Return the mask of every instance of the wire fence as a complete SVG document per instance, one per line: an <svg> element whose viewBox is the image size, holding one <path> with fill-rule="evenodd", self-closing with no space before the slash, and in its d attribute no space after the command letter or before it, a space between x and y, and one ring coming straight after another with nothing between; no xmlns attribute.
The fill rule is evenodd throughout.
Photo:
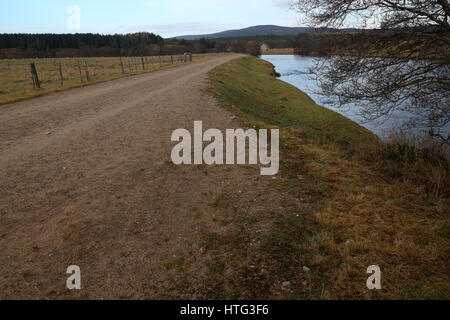
<svg viewBox="0 0 450 320"><path fill-rule="evenodd" d="M153 71L170 66L199 61L212 58L219 54L183 54L185 55L157 56L124 57L82 58L27 59L0 60L0 103L13 101L19 98L37 95L43 92L75 87L80 85L114 79L129 75L139 74Z"/></svg>

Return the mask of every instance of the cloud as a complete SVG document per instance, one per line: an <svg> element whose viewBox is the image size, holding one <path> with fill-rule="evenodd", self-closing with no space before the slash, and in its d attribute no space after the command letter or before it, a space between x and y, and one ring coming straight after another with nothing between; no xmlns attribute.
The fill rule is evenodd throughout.
<svg viewBox="0 0 450 320"><path fill-rule="evenodd" d="M169 23L154 23L150 24L128 25L124 25L116 27L117 33L129 33L143 31L154 32L152 33L160 34L166 37L171 37L183 35L196 34L202 34L213 33L235 28L241 28L246 26L239 23L224 23L213 21L204 21L200 22L192 21L185 21L187 22Z"/></svg>
<svg viewBox="0 0 450 320"><path fill-rule="evenodd" d="M222 11L235 12L246 11L250 16L253 10L253 12L260 10L269 10L273 8L279 9L283 8L287 10L289 9L289 4L290 0L225 0L227 1L221 0L148 0L141 3L145 6L157 10L165 10L176 13L183 13L186 15L200 15L205 13L214 14L219 17Z"/></svg>
<svg viewBox="0 0 450 320"><path fill-rule="evenodd" d="M285 26L297 26L297 15L294 11L289 12L289 0L129 0L125 2L101 0L97 1L79 0L82 11L81 15L82 23L80 32L107 33L122 33L144 31L157 33L164 37L170 37L189 34L204 34L264 24L275 24ZM53 0L41 0L39 8L34 8L25 15L19 11L25 0L19 0L8 4L17 11L14 18L7 20L6 14L0 11L1 29L5 32L68 32L66 25L66 9L63 4L55 7ZM43 17L47 18L32 19L28 17Z"/></svg>
<svg viewBox="0 0 450 320"><path fill-rule="evenodd" d="M171 36L191 34L201 34L212 33L232 29L236 29L261 24L275 24L287 26L293 26L297 25L296 13L291 11L289 14L289 0L194 0L147 0L140 3L150 10L149 14L160 14L160 18L164 23L159 22L145 25L140 25L141 28L163 34L165 36ZM135 30L138 26L132 26L131 29Z"/></svg>

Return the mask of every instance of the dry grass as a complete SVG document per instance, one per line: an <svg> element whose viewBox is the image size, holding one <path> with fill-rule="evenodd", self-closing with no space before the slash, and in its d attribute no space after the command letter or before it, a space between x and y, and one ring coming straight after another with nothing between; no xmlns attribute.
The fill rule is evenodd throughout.
<svg viewBox="0 0 450 320"><path fill-rule="evenodd" d="M449 197L449 178L448 174L449 166L449 157L450 153L449 146L439 139L426 136L419 136L401 131L392 131L389 138L389 142L378 145L377 148L365 154L371 156L373 160L377 161L379 169L387 175L394 178L400 178L402 181L422 186L427 196L442 197Z"/></svg>
<svg viewBox="0 0 450 320"><path fill-rule="evenodd" d="M350 158L337 146L324 147L302 138L296 130L290 130L285 137L287 145L301 145L303 149L297 151L289 150L290 155L305 160L303 170L309 177L307 188L316 201L313 218L317 225L308 241L298 243L315 271L317 297L327 299L448 299L448 250L449 246L448 191L448 159L437 163L430 163L417 151L418 159L407 161L389 158L393 144L381 144L369 151L364 147ZM365 287L366 276L363 271L370 265L380 265L383 272L383 291L368 291Z"/></svg>
<svg viewBox="0 0 450 320"><path fill-rule="evenodd" d="M294 54L294 48L282 48L280 49L270 49L262 52L263 55L289 55Z"/></svg>
<svg viewBox="0 0 450 320"><path fill-rule="evenodd" d="M301 92L271 76L271 66L253 57L235 60L212 71L211 76L216 85L215 94L223 105L257 126L277 126L281 128L281 182L274 183L274 187L297 196L302 201L297 209L290 208L286 215L273 217L273 227L265 242L265 251L270 257L261 258L272 263L272 283L280 277L292 281L292 298L331 299L449 299L449 270L448 266L450 242L448 153L435 144L398 134L393 137L391 143L384 143L354 123L316 105ZM383 271L382 290L369 291L366 287L366 268L371 265L379 265ZM311 273L306 275L301 272L301 265L310 267Z"/></svg>
<svg viewBox="0 0 450 320"><path fill-rule="evenodd" d="M161 66L158 57L144 57L145 70L143 70L141 57L123 57L124 74L121 69L120 58L115 57L109 58L72 58L50 59L24 59L0 60L0 104L3 104L38 96L47 93L90 84L142 73L155 71L161 68L166 68L182 64L179 56L173 56L174 65L170 56L161 56ZM31 78L30 65L33 61L35 63L42 89L36 90L33 89L33 84ZM219 56L221 54L199 54L193 56L193 62L209 59ZM84 67L82 66L82 74L81 77L78 67L78 61L83 65L85 60L88 65L89 75L91 81L87 81ZM60 84L59 63L62 63L63 81L63 86Z"/></svg>

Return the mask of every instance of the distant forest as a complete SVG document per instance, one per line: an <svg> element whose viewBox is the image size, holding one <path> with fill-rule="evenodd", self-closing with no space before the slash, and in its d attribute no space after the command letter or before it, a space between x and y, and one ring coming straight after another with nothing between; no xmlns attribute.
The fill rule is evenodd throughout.
<svg viewBox="0 0 450 320"><path fill-rule="evenodd" d="M150 50L155 50L154 46L158 47L164 43L164 39L161 37L152 33L137 33L133 34L122 35L78 34L0 34L0 57L5 58L51 57L90 56L106 56L129 55L138 50L142 52Z"/></svg>
<svg viewBox="0 0 450 320"><path fill-rule="evenodd" d="M334 32L301 33L297 35L267 35L231 38L188 40L180 39L164 39L160 36L152 33L140 32L142 33L108 35L92 34L0 34L0 58L52 58L75 57L92 57L172 55L183 54L184 52L201 53L231 52L246 53L254 55L261 54L257 47L264 43L271 49L288 48L294 48L295 54L313 56L326 56L332 54L352 54L368 46L372 46L378 42L398 49L407 38L411 39L411 33L400 32L392 33L380 41L379 36L376 32L369 33L349 32L344 33ZM441 52L445 49L439 45L422 50L430 57L448 57L448 52ZM413 42L417 43L417 38Z"/></svg>
<svg viewBox="0 0 450 320"><path fill-rule="evenodd" d="M161 36L145 32L123 35L119 34L111 35L89 34L0 34L0 58L26 58L83 57L118 56L158 55L171 54L179 54L188 51L205 52L215 48L215 44L208 40L190 41L177 41L170 43L165 43L165 41Z"/></svg>
<svg viewBox="0 0 450 320"><path fill-rule="evenodd" d="M108 35L92 34L0 34L0 58L52 58L75 57L93 57L171 55L181 54L185 52L200 53L229 52L247 53L255 55L261 54L257 46L265 43L271 49L288 48L295 48L295 53L303 55L326 55L336 51L336 47L348 47L351 41L347 35L328 33L322 34L303 33L296 35L285 35L281 36L269 35L232 38L188 40L182 39L164 39L160 36L152 33L140 32L142 33Z"/></svg>
<svg viewBox="0 0 450 320"><path fill-rule="evenodd" d="M298 55L313 56L346 55L361 55L365 56L370 55L388 57L408 57L411 59L432 59L445 60L449 62L449 43L450 35L443 35L437 32L431 33L426 33L428 37L437 39L433 42L429 41L426 45L423 43L426 38L423 34L418 34L411 32L392 32L385 34L375 31L362 33L314 33L297 35L293 40L294 53Z"/></svg>
<svg viewBox="0 0 450 320"><path fill-rule="evenodd" d="M268 44L272 48L284 48L294 46L294 36L260 36L236 38L212 39L187 40L179 39L164 39L160 36L152 33L140 32L142 33L108 35L92 34L0 34L0 58L48 58L81 57L135 56L148 55L170 55L181 54L185 52L200 53L229 52L227 51L255 54L255 42Z"/></svg>

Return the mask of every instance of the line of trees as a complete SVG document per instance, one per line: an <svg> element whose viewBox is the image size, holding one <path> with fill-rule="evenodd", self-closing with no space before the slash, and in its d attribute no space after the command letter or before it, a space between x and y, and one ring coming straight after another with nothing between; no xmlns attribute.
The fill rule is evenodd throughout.
<svg viewBox="0 0 450 320"><path fill-rule="evenodd" d="M448 46L443 41L430 43L430 40L425 44L422 35L416 34L413 30L403 29L391 30L387 34L379 30L372 30L363 32L347 33L323 33L299 34L292 42L295 54L309 56L315 56L322 57L332 55L354 55L361 54L363 50L365 56L377 56L390 57L407 56L412 59L448 59L449 52ZM429 36L434 36L438 33L430 31L426 34ZM450 33L446 38L450 40Z"/></svg>
<svg viewBox="0 0 450 320"><path fill-rule="evenodd" d="M256 41L251 40L249 41L233 41L231 44L230 50L233 52L238 53L251 54L249 55L257 56L261 55L261 45L260 43Z"/></svg>
<svg viewBox="0 0 450 320"><path fill-rule="evenodd" d="M162 46L165 40L158 35L143 32L123 35L119 34L111 35L89 34L0 34L0 58L52 57L65 56L106 56L127 55L133 53L137 50L143 51L154 47Z"/></svg>
<svg viewBox="0 0 450 320"><path fill-rule="evenodd" d="M92 34L0 34L0 58L26 58L79 57L112 56L164 55L179 54L189 51L195 53L220 52L226 51L229 47L224 43L205 39L201 39L197 41L173 40L165 40L160 36L152 33L140 32L142 33L108 35Z"/></svg>
<svg viewBox="0 0 450 320"><path fill-rule="evenodd" d="M186 52L199 53L234 52L251 54L256 56L260 54L260 42L246 39L242 40L225 39L215 40L202 38L198 40L164 39L158 35L142 32L142 33L106 35L94 34L0 34L0 58L48 58L79 57L93 57L159 55L174 55Z"/></svg>
<svg viewBox="0 0 450 320"><path fill-rule="evenodd" d="M334 53L339 45L337 44L345 45L342 40L340 42L336 36L337 35L323 34L303 34L297 36L293 42L293 46L295 54L309 56L326 56L332 53Z"/></svg>
<svg viewBox="0 0 450 320"><path fill-rule="evenodd" d="M156 34L143 32L123 35L119 34L111 35L89 34L90 33L82 34L0 34L0 48L19 48L24 50L28 49L41 51L49 49L64 48L78 48L83 46L98 47L128 48L161 43L164 41L163 38Z"/></svg>

